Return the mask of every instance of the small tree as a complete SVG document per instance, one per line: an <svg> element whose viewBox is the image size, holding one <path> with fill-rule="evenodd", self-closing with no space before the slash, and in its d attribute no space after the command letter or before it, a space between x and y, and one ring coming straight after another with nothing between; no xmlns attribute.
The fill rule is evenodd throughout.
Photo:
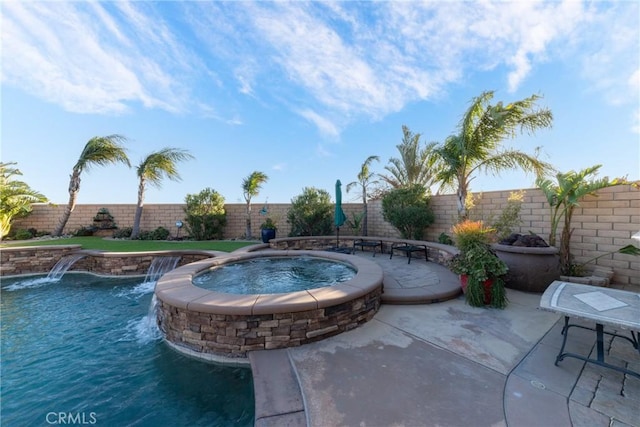
<svg viewBox="0 0 640 427"><path fill-rule="evenodd" d="M518 192L510 192L506 206L498 216L490 219L491 228L495 230L496 237L500 240L505 239L513 233L513 229L521 224L520 214L525 193L523 190Z"/></svg>
<svg viewBox="0 0 640 427"><path fill-rule="evenodd" d="M553 117L550 109L538 109L536 104L540 97L536 95L505 105L501 101L494 105L490 103L494 95L494 91L487 91L473 99L469 108L464 114L458 127L458 133L450 136L436 149L439 167L438 180L441 184L441 190L448 190L452 189L456 190L458 214L460 218L468 218L465 202L474 175L482 171L497 174L502 171L519 168L526 172L533 171L539 176L551 167L538 159L536 155L530 155L518 150L502 148L503 140L515 137L520 132L534 134L538 129L551 128Z"/></svg>
<svg viewBox="0 0 640 427"><path fill-rule="evenodd" d="M331 234L333 225L332 213L333 207L330 194L326 191L312 187L305 187L302 194L295 197L291 200L291 206L287 214L287 221L291 226L291 231L289 236L304 236L327 235Z"/></svg>
<svg viewBox="0 0 640 427"><path fill-rule="evenodd" d="M252 239L251 210L251 202L252 198L258 195L262 184L268 180L268 176L262 172L254 171L247 177L243 179L242 186L243 194L246 204L246 230L245 235L247 239Z"/></svg>
<svg viewBox="0 0 640 427"><path fill-rule="evenodd" d="M68 189L69 195L69 201L53 233L54 236L60 236L64 229L72 212L75 208L80 187L82 172L89 169L93 166L104 166L110 164L123 163L130 167L130 163L123 143L126 142L126 138L120 135L110 135L103 137L94 137L87 142L80 156L73 167Z"/></svg>
<svg viewBox="0 0 640 427"><path fill-rule="evenodd" d="M31 213L33 203L44 202L48 200L44 195L32 189L24 181L15 180L15 176L22 176L21 170L13 167L18 164L12 161L8 163L0 163L0 239L9 233L13 219L25 217Z"/></svg>
<svg viewBox="0 0 640 427"><path fill-rule="evenodd" d="M390 173L385 175L381 174L380 178L393 188L407 187L413 185L421 185L427 189L434 183L438 172L438 158L436 155L437 143L429 143L422 147L420 140L421 134L413 134L409 128L403 125L402 127L403 135L402 143L396 146L400 154L400 158L393 158L389 159L389 164L384 168Z"/></svg>
<svg viewBox="0 0 640 427"><path fill-rule="evenodd" d="M358 180L347 184L346 191L348 192L357 185L360 185L362 192L363 213L361 218L362 222L362 236L368 236L368 209L369 191L370 187L379 183L378 180L373 179L376 175L370 171L370 166L373 161L379 161L379 156L369 156L361 166L361 169L357 176Z"/></svg>
<svg viewBox="0 0 640 427"><path fill-rule="evenodd" d="M413 185L408 187L395 189L391 190L383 196L382 203L383 218L399 230L403 238L421 240L423 239L426 228L433 223L435 216L430 206L430 199L427 194L426 189L421 185Z"/></svg>
<svg viewBox="0 0 640 427"><path fill-rule="evenodd" d="M595 180L595 176L602 165L596 165L577 172L571 171L564 173L557 173L554 180L540 176L536 179L536 185L541 189L548 201L551 209L551 230L549 236L549 245L556 246L557 233L561 220L563 225L559 246L561 270L562 274L571 275L573 262L570 250L570 242L573 231L571 224L573 214L580 201L587 195L595 195L598 190L618 185L629 184L638 185L638 182L629 182L625 177L615 178L611 180L607 177Z"/></svg>
<svg viewBox="0 0 640 427"><path fill-rule="evenodd" d="M210 188L206 188L196 195L188 194L185 198L186 229L190 236L196 240L204 240L221 239L223 235L223 228L226 224L226 213L224 207L224 197L214 190Z"/></svg>
<svg viewBox="0 0 640 427"><path fill-rule="evenodd" d="M136 172L139 179L138 192L138 199L131 236L131 239L136 239L140 231L140 222L142 215L146 185L149 184L161 189L162 179L165 177L176 182L181 179L177 169L177 162L194 158L187 151L175 148L165 148L161 150L150 154L138 165Z"/></svg>

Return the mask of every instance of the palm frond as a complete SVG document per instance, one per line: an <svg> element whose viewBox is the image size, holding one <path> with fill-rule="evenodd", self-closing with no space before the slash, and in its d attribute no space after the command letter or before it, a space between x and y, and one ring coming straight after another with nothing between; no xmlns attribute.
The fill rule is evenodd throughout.
<svg viewBox="0 0 640 427"><path fill-rule="evenodd" d="M79 172L89 169L93 165L103 166L119 162L131 166L123 143L127 141L126 137L119 135L110 135L103 137L94 137L88 141L83 150L73 169Z"/></svg>
<svg viewBox="0 0 640 427"><path fill-rule="evenodd" d="M152 185L157 187L161 187L161 183L164 177L174 181L180 181L181 178L178 172L177 163L183 161L192 159L194 157L186 150L167 147L150 154L137 166L137 176Z"/></svg>

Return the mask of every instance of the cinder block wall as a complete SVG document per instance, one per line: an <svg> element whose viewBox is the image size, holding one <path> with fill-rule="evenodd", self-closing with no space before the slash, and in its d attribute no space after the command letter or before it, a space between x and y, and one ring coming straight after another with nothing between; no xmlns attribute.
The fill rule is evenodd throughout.
<svg viewBox="0 0 640 427"><path fill-rule="evenodd" d="M632 235L640 231L640 191L630 186L618 186L600 190L596 196L586 197L575 210L572 220L573 232L571 242L571 251L577 262L584 262L598 255L616 250L628 244L640 245L639 241L631 239ZM522 224L513 231L523 234L536 233L548 241L551 228L551 211L545 196L538 188L524 189L524 195L520 217ZM427 231L427 240L437 241L439 235L443 232L451 236L451 226L456 222L457 214L456 199L455 195L439 195L432 198L432 204L435 214L435 221ZM621 254L611 254L597 260L597 265L613 268L615 272L614 283L640 285L640 258ZM474 194L476 203L470 217L489 222L498 216L506 206L510 192L521 190L508 190ZM369 234L387 237L400 237L398 231L382 219L381 201L372 201L369 206ZM562 232L562 224L557 232Z"/></svg>
<svg viewBox="0 0 640 427"><path fill-rule="evenodd" d="M118 228L132 227L136 208L136 205L112 204L82 204L75 207L64 229L63 233L70 234L82 227L93 226L93 220L99 209L106 208L113 217ZM167 228L174 237L177 232L176 221L185 221L184 204L149 204L144 206L140 226L142 231L151 231L161 226ZM17 220L13 223L13 229L25 229L34 228L39 231L45 231L50 232L54 230L64 210L65 205L35 204L33 208L33 212L29 217ZM260 226L268 216L272 218L278 227L277 236L288 236L291 228L287 221L287 213L291 204L270 204L266 206L267 214L261 214L262 205L252 205L251 220L251 230L254 238L260 238ZM227 224L224 230L224 239L243 238L246 233L246 204L226 204ZM352 220L352 215L362 211L361 204L344 204L343 209L348 218ZM346 224L341 230L342 234L353 234ZM179 235L184 236L184 228Z"/></svg>
<svg viewBox="0 0 640 427"><path fill-rule="evenodd" d="M576 261L580 262L632 243L640 245L630 237L640 230L640 191L630 186L617 186L598 191L598 197L586 197L575 210L572 224L574 228L571 245ZM548 241L550 230L550 209L545 197L538 188L525 189L520 218L523 224L514 232L538 234ZM136 205L121 205L77 205L64 231L70 233L82 226L92 225L94 217L100 208L108 208L119 227L132 227ZM151 204L144 207L141 225L142 230L152 230L160 226L168 228L174 236L176 232L175 221L184 219L183 204ZM435 222L427 231L427 240L436 241L441 232L451 235L451 227L457 219L455 195L436 195L431 199L436 218ZM613 268L615 272L614 281L618 283L640 285L640 258L621 254L601 257L596 264ZM34 206L33 215L15 222L14 228L34 228L41 231L53 231L65 206L39 204ZM511 192L521 190L506 190L480 193L476 194L476 205L471 215L475 218L488 221L498 216L507 204L507 200ZM286 214L290 204L271 204L267 206L268 213L265 217L259 213L263 205L255 204L252 208L252 231L256 239L260 234L259 226L267 216L274 218L278 226L278 236L287 236L291 228L286 222ZM398 231L382 219L381 201L372 201L369 205L369 236L400 237ZM226 204L228 224L224 232L224 238L241 238L245 233L245 204ZM344 204L345 212L349 218L362 211L362 204ZM341 230L341 235L354 234L346 225Z"/></svg>

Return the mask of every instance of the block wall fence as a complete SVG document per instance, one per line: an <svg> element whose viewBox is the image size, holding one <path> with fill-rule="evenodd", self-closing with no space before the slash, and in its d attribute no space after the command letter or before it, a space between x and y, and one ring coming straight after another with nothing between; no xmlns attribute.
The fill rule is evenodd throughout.
<svg viewBox="0 0 640 427"><path fill-rule="evenodd" d="M630 237L640 231L640 191L630 186L617 186L598 191L597 195L584 198L574 212L572 223L574 229L571 245L576 261L585 261L600 254L616 250L628 244L640 244ZM548 240L550 229L550 209L545 197L538 188L531 189L498 191L475 193L475 206L471 214L473 218L488 221L498 216L506 206L509 195L516 191L524 191L520 217L522 224L513 231L524 234L533 232ZM107 208L120 228L132 226L136 206L132 204L77 205L65 228L65 233L71 233L83 226L93 225L93 218L100 208ZM167 228L174 237L177 231L175 221L184 219L184 204L149 204L144 206L141 222L141 230L152 230L161 226ZM427 230L426 240L436 241L441 233L451 234L450 229L456 220L457 214L455 195L436 195L431 198L436 220ZM615 253L600 258L596 264L615 269L615 283L640 285L640 258ZM15 221L13 229L34 228L40 231L53 231L65 205L36 204L30 217ZM290 232L290 226L286 222L286 214L290 204L269 204L267 216L260 215L261 204L252 205L252 234L259 239L260 227L266 216L273 218L278 226L277 236L284 237ZM224 239L242 239L245 233L245 204L226 204L227 224L224 231ZM381 201L371 201L369 205L369 236L400 237L398 231L382 219ZM342 205L348 218L362 211L362 204L351 203ZM340 231L342 235L350 235L354 232L345 224Z"/></svg>

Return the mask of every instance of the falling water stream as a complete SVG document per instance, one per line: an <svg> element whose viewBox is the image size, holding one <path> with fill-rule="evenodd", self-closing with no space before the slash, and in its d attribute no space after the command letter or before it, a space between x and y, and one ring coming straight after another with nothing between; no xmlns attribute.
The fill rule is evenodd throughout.
<svg viewBox="0 0 640 427"><path fill-rule="evenodd" d="M86 257L86 254L72 254L63 257L57 262L47 275L47 279L52 280L59 280L69 269L74 263L83 258Z"/></svg>

